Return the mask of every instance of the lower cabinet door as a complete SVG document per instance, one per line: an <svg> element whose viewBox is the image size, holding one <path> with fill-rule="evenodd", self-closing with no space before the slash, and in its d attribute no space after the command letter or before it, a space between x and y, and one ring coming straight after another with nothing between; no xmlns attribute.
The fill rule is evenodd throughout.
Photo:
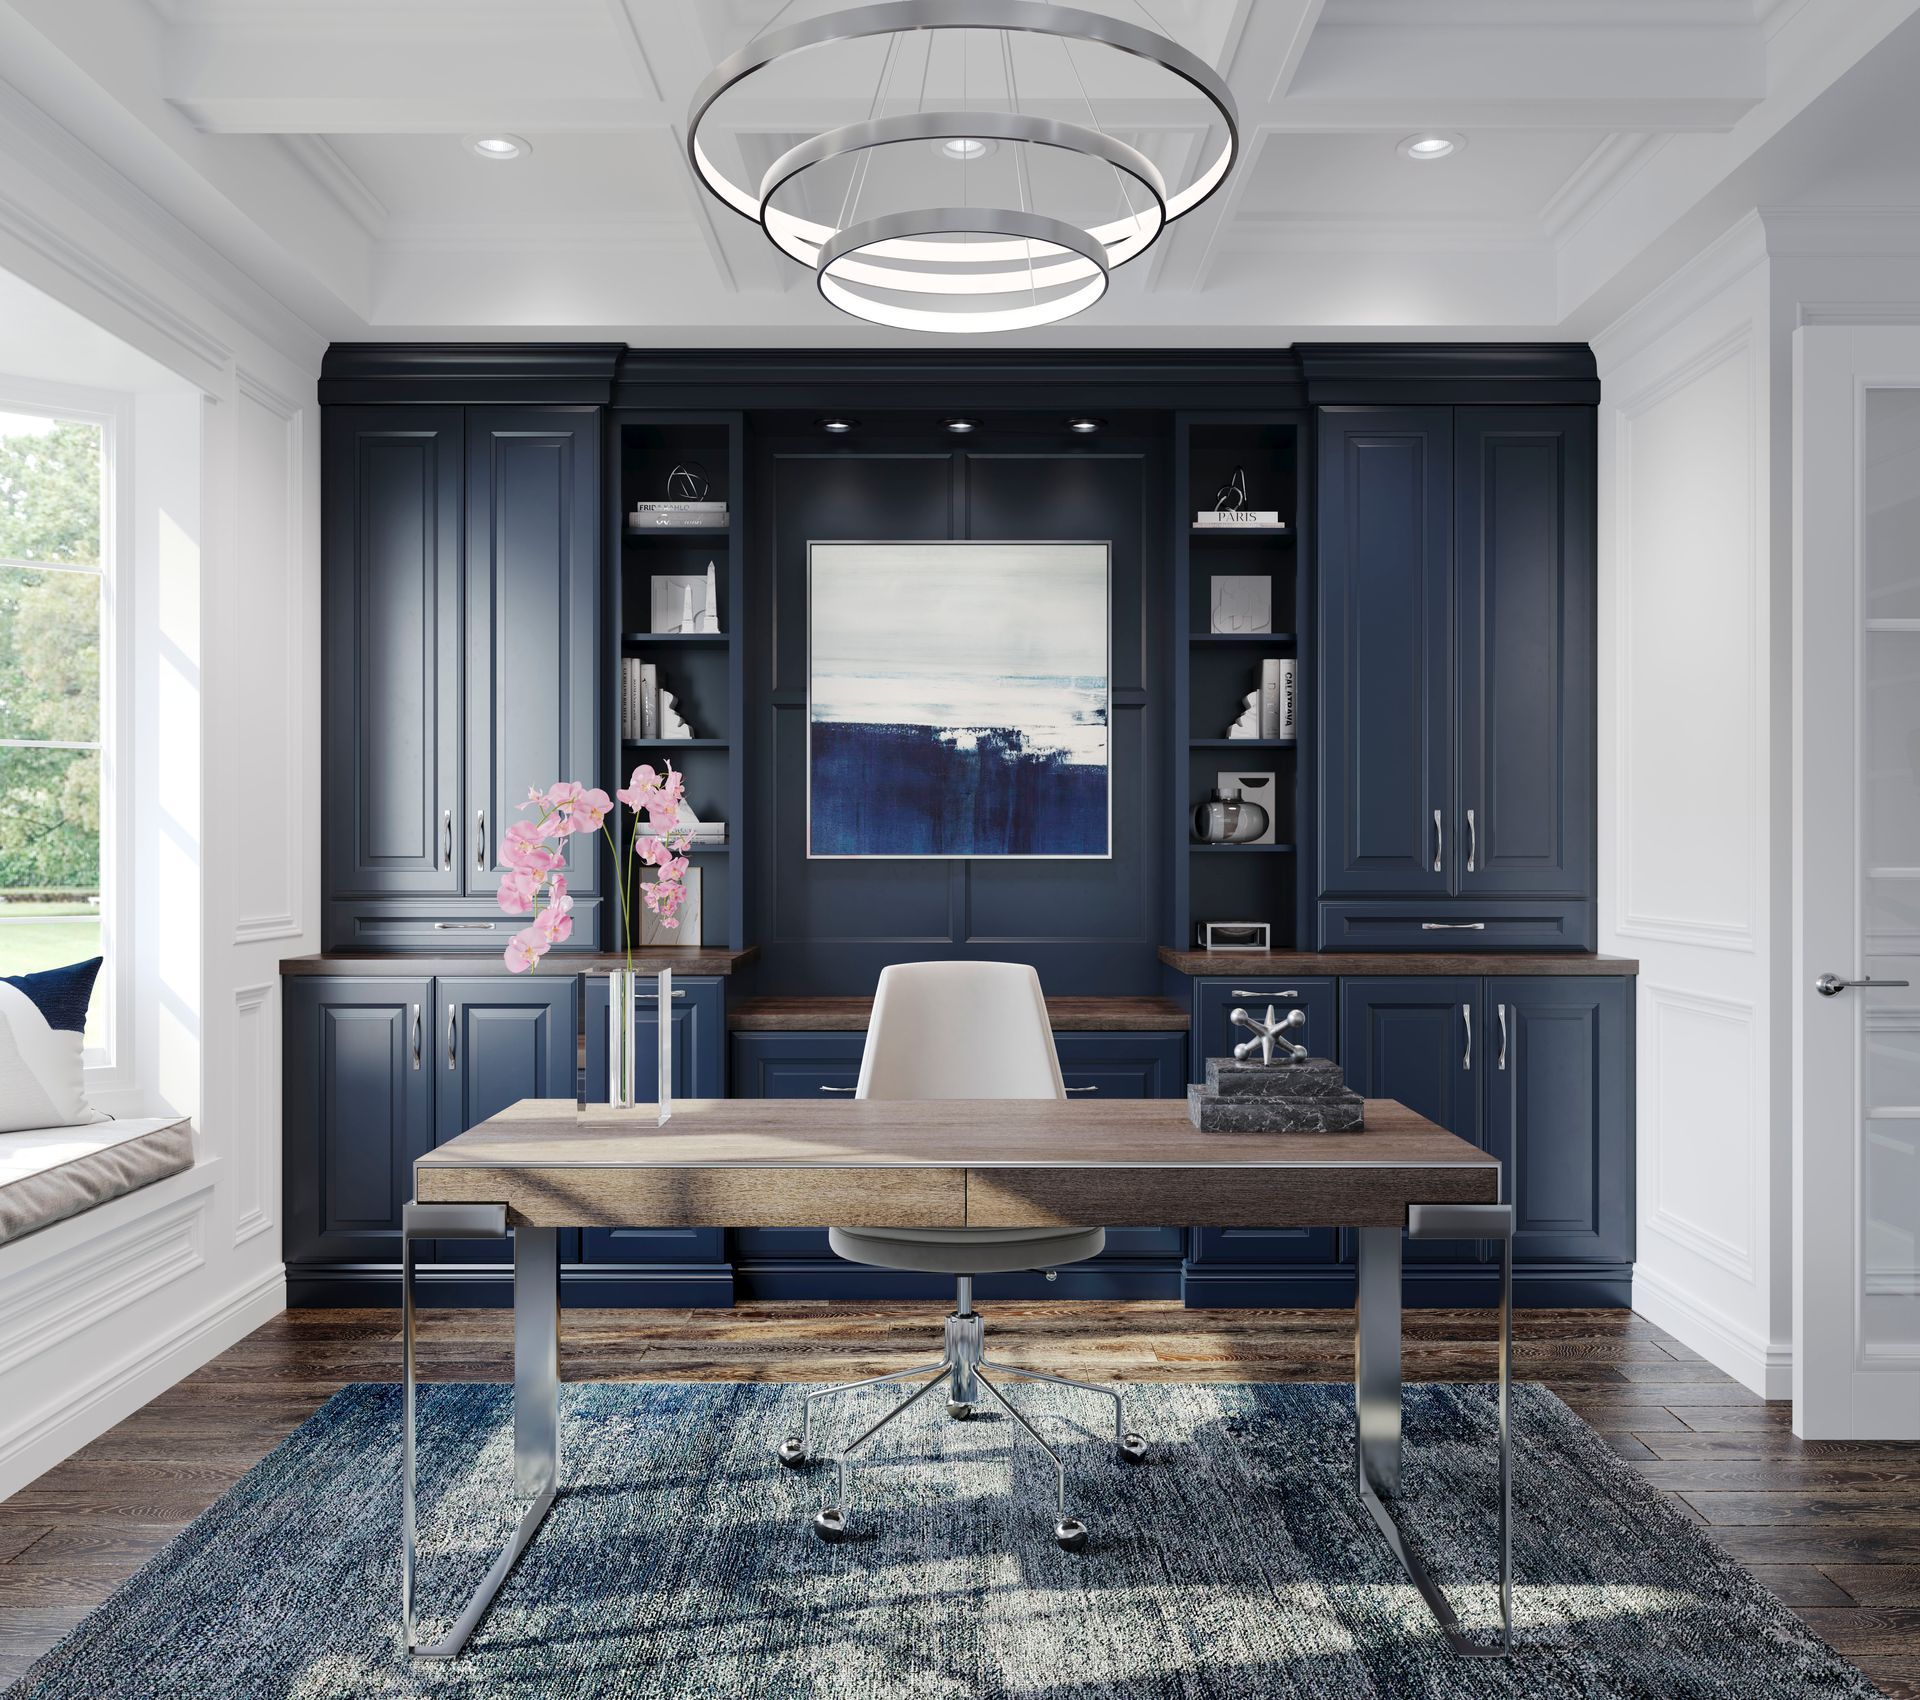
<svg viewBox="0 0 1920 1700"><path fill-rule="evenodd" d="M1505 1164L1508 1197L1514 1205L1516 1262L1627 1262L1633 1255L1633 1117L1634 1065L1631 981L1612 978L1514 977L1489 979L1486 994L1492 1029L1487 1076L1488 1146Z"/></svg>
<svg viewBox="0 0 1920 1700"><path fill-rule="evenodd" d="M443 1144L523 1098L574 1099L577 1073L577 978L571 975L514 979L492 975L438 978L428 1058L434 1082L436 1145ZM442 1263L506 1263L512 1256L511 1240L435 1241L437 1260ZM577 1257L577 1230L561 1230L561 1256L570 1261Z"/></svg>
<svg viewBox="0 0 1920 1700"><path fill-rule="evenodd" d="M1315 1057L1338 1057L1337 982L1331 978L1241 976L1197 979L1192 987L1193 1019L1189 1048L1190 1080L1204 1081L1206 1058L1231 1056L1234 1045L1250 1037L1244 1029L1233 1027L1229 1018L1234 1008L1244 1007L1252 1017L1263 1018L1269 1003L1283 1016L1289 1009L1299 1009L1306 1017L1305 1027L1293 1036Z"/></svg>
<svg viewBox="0 0 1920 1700"><path fill-rule="evenodd" d="M721 977L674 976L671 991L672 1092L677 1098L720 1098L726 1096L725 982ZM718 1263L724 1261L724 1228L631 1228L584 1230L581 1255L588 1264L625 1264ZM601 974L586 978L583 1095L586 1102L608 1101L608 978ZM641 1103L654 1099L658 1089L658 1002L653 983L642 978L637 995L636 1095Z"/></svg>
<svg viewBox="0 0 1920 1700"><path fill-rule="evenodd" d="M1090 1099L1139 1099L1184 1097L1186 1081L1186 1036L1176 1032L1104 1032L1070 1031L1055 1033L1055 1044L1066 1088L1072 1097Z"/></svg>
<svg viewBox="0 0 1920 1700"><path fill-rule="evenodd" d="M412 1197L412 1162L433 1146L433 1075L428 1065L428 1030L434 1016L431 980L383 976L295 977L284 979L284 1183L285 1257L289 1263L399 1263L402 1205Z"/></svg>
<svg viewBox="0 0 1920 1700"><path fill-rule="evenodd" d="M1348 978L1341 982L1341 1061L1348 1084L1368 1098L1394 1099L1476 1145L1485 1146L1481 1083L1493 1062L1495 1047L1485 1030L1483 982L1479 977ZM1408 1241L1405 1254L1408 1263L1484 1262L1489 1257L1486 1242Z"/></svg>

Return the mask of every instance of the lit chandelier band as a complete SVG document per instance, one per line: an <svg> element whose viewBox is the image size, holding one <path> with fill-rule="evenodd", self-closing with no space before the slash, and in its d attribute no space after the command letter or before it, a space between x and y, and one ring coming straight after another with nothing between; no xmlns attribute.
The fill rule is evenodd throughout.
<svg viewBox="0 0 1920 1700"><path fill-rule="evenodd" d="M1067 221L1012 209L940 207L886 215L859 223L833 236L820 250L815 273L819 290L828 303L862 320L895 328L946 333L980 333L1030 328L1055 323L1093 306L1106 292L1110 275L1105 245L1094 236ZM1047 301L1033 300L1026 307L955 312L876 300L851 287L842 274L845 264L895 242L963 234L1006 238L1016 249L1031 244L1080 256L1084 281ZM1040 258L1036 256L1035 285L1037 294Z"/></svg>
<svg viewBox="0 0 1920 1700"><path fill-rule="evenodd" d="M710 109L732 88L776 60L806 49L880 36L946 29L996 30L1057 37L1064 42L1086 41L1142 58L1189 84L1214 106L1226 131L1220 150L1189 185L1162 200L1165 222L1179 217L1204 201L1226 176L1238 152L1237 108L1227 85L1205 61L1162 34L1100 14L1039 0L885 0L803 21L761 35L721 63L703 80L690 105L687 147L694 170L712 193L747 218L763 223L774 240L791 253L786 239L818 249L835 235L832 228L785 214L765 218L763 197L729 179L705 151L699 130ZM1138 220L1131 216L1096 227L1089 233L1109 251L1139 238ZM968 125L976 127L985 114L963 114Z"/></svg>
<svg viewBox="0 0 1920 1700"><path fill-rule="evenodd" d="M1085 280L1137 257L1157 238L1170 216L1163 174L1144 154L1116 138L1075 124L1016 113L950 111L909 114L869 120L818 134L787 151L768 169L760 184L760 222L771 240L793 258L813 268L835 232L778 210L774 203L780 190L801 173L833 160L885 145L963 137L1048 146L1099 160L1138 182L1151 204L1120 226L1129 232L1123 241L1109 242L1098 232L1089 233L1104 249L1105 267L1075 256L1035 268L1025 241L969 244L962 254L953 244L905 238L867 247L869 259L923 263L937 268L924 272L847 260L839 273L845 281L910 292L953 294L1013 292ZM1004 265L1002 270L957 273L950 267L959 262Z"/></svg>

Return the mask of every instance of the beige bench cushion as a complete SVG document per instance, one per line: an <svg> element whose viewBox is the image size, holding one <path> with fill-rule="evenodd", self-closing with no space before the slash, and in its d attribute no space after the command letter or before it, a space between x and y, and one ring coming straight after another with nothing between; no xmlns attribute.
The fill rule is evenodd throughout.
<svg viewBox="0 0 1920 1700"><path fill-rule="evenodd" d="M194 1160L190 1122L180 1117L153 1117L111 1121L75 1127L43 1128L0 1134L0 1245L189 1168Z"/></svg>

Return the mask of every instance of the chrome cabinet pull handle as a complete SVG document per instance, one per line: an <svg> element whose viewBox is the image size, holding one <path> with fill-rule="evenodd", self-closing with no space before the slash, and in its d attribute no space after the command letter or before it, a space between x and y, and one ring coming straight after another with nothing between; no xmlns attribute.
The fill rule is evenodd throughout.
<svg viewBox="0 0 1920 1700"><path fill-rule="evenodd" d="M836 1086L823 1084L818 1087L818 1091L822 1093L840 1093L851 1094L857 1091L857 1086Z"/></svg>
<svg viewBox="0 0 1920 1700"><path fill-rule="evenodd" d="M443 813L441 854L441 870L450 870L453 864L453 844L452 809L445 809Z"/></svg>
<svg viewBox="0 0 1920 1700"><path fill-rule="evenodd" d="M446 1047L447 1068L451 1071L457 1067L457 1006L450 1005L448 1012Z"/></svg>
<svg viewBox="0 0 1920 1700"><path fill-rule="evenodd" d="M1100 1088L1096 1085L1085 1085L1083 1086L1067 1086L1063 1089L1068 1093L1097 1093Z"/></svg>
<svg viewBox="0 0 1920 1700"><path fill-rule="evenodd" d="M1297 990L1290 990L1261 992L1235 988L1231 990L1228 995L1234 998L1243 998L1276 997L1284 999L1297 999L1300 995Z"/></svg>
<svg viewBox="0 0 1920 1700"><path fill-rule="evenodd" d="M1465 1043L1463 1057L1463 1070L1470 1071L1472 1067L1473 1039L1471 1016L1471 1004L1463 1003L1462 1008L1465 1036Z"/></svg>
<svg viewBox="0 0 1920 1700"><path fill-rule="evenodd" d="M411 1032L410 1047L412 1068L417 1071L421 1068L423 1057L423 1035L421 1006L416 1003L411 1005Z"/></svg>
<svg viewBox="0 0 1920 1700"><path fill-rule="evenodd" d="M1421 923L1421 930L1426 931L1455 930L1470 930L1481 931L1485 929L1484 921L1440 922L1429 921Z"/></svg>
<svg viewBox="0 0 1920 1700"><path fill-rule="evenodd" d="M1856 980L1842 978L1829 973L1818 977L1815 982L1815 990L1822 996L1831 997L1848 988L1907 988L1911 982L1905 980L1883 980L1870 977Z"/></svg>
<svg viewBox="0 0 1920 1700"><path fill-rule="evenodd" d="M1435 835L1435 852L1431 870L1437 874L1441 872L1444 852L1444 831L1441 812L1438 808L1432 812Z"/></svg>
<svg viewBox="0 0 1920 1700"><path fill-rule="evenodd" d="M488 870L486 812L483 806L476 813L476 838L475 865L476 871L484 873Z"/></svg>
<svg viewBox="0 0 1920 1700"><path fill-rule="evenodd" d="M1496 1006L1499 1025L1499 1036L1500 1040L1497 1064L1497 1070L1505 1071L1507 1067L1508 1043L1508 1029L1507 1006L1502 1002Z"/></svg>
<svg viewBox="0 0 1920 1700"><path fill-rule="evenodd" d="M1475 818L1475 811L1469 807L1465 813L1466 824L1468 832L1468 853L1466 863L1466 872L1471 873L1475 871L1477 854L1477 832Z"/></svg>
<svg viewBox="0 0 1920 1700"><path fill-rule="evenodd" d="M494 930L495 924L489 921L467 921L459 922L439 921L432 924L433 930L440 931L461 931L468 930L489 931Z"/></svg>

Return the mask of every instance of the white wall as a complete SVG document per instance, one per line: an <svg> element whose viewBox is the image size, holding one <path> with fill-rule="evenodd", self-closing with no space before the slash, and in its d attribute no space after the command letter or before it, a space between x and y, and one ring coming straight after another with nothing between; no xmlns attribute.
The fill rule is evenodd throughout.
<svg viewBox="0 0 1920 1700"><path fill-rule="evenodd" d="M132 1080L115 1104L187 1110L197 1127L195 1169L0 1250L0 1496L11 1492L281 1309L278 958L317 947L318 723L317 369L323 340L253 288L99 161L0 83L0 266L54 304L34 321L73 327L76 349L95 338L108 367L117 348L160 378L139 382L131 402L135 516L131 574L138 632L135 753L141 764L132 837L136 975Z"/></svg>
<svg viewBox="0 0 1920 1700"><path fill-rule="evenodd" d="M1600 948L1639 957L1639 1231L1634 1307L1769 1398L1789 1396L1792 1358L1792 906L1792 332L1799 324L1920 320L1920 220L1907 213L1767 210L1750 214L1595 341L1603 385L1600 433Z"/></svg>

